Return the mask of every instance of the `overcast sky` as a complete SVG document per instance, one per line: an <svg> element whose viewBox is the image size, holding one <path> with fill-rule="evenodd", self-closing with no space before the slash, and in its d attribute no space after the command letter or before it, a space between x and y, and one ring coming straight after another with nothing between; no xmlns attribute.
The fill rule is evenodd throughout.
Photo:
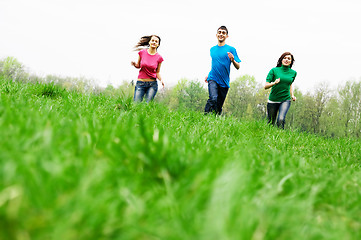
<svg viewBox="0 0 361 240"><path fill-rule="evenodd" d="M226 25L229 31L228 44L235 47L242 62L239 71L232 67L231 74L231 81L242 75L247 74L255 76L257 82L264 83L269 70L276 65L277 60L284 51L293 52L296 61L293 67L298 73L295 84L302 91L312 90L318 83L327 82L333 88L348 80L361 78L361 0L231 0L227 1L199 0L136 0L132 1L114 0L0 0L0 59L11 56L16 58L28 68L30 72L43 76L49 74L73 77L84 77L94 80L101 85L112 84L116 86L123 81L136 80L139 71L131 66L129 62L137 60L137 53L132 50L141 36L155 34L161 36L161 44L158 50L165 60L162 65L161 73L167 86L173 86L182 78L203 81L210 70L211 64L209 49L217 44L216 31L219 26Z"/></svg>

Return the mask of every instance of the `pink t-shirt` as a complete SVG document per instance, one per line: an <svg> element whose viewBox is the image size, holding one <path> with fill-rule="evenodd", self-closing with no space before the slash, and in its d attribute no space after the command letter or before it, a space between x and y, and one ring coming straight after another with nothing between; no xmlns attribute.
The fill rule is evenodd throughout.
<svg viewBox="0 0 361 240"><path fill-rule="evenodd" d="M156 78L156 71L160 63L163 62L163 59L161 55L157 53L154 55L149 54L146 48L138 52L141 59L140 64L140 69L138 77L138 79L143 79Z"/></svg>

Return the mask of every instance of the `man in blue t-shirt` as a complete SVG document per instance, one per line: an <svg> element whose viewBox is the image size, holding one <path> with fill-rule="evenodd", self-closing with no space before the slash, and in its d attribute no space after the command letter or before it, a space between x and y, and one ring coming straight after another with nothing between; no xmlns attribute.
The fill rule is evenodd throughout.
<svg viewBox="0 0 361 240"><path fill-rule="evenodd" d="M228 36L228 30L224 25L218 28L216 36L218 40L218 44L210 49L210 53L212 60L212 67L210 72L204 81L208 84L209 98L206 104L205 109L205 114L213 112L220 115L222 111L222 107L228 92L230 79L229 80L230 70L230 66L232 62L237 71L240 67L241 60L239 58L235 48L224 43Z"/></svg>

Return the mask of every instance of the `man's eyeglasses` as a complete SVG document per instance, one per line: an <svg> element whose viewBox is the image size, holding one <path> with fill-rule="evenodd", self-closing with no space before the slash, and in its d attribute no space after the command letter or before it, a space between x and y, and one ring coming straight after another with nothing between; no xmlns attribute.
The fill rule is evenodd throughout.
<svg viewBox="0 0 361 240"><path fill-rule="evenodd" d="M218 34L227 35L227 32L225 31L218 31Z"/></svg>

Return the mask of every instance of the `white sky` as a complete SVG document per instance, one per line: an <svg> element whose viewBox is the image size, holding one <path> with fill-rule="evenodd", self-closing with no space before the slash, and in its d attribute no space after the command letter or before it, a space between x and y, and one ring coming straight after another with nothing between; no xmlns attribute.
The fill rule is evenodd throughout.
<svg viewBox="0 0 361 240"><path fill-rule="evenodd" d="M137 59L137 53L132 50L141 36L155 34L161 36L161 45L158 50L165 60L162 65L161 73L167 86L173 86L182 78L203 80L210 70L211 64L209 49L217 44L216 31L219 26L226 25L229 31L228 44L235 47L242 62L240 70L231 69L231 81L240 75L247 74L255 76L257 81L263 84L269 70L276 65L277 59L285 50L293 53L296 61L293 68L298 72L295 85L303 91L311 90L320 82L328 82L333 89L349 79L361 79L361 0L224 0L184 0L180 1L162 0L28 0L0 0L0 59L13 55L31 71L41 76L49 74L73 77L83 77L94 80L101 85L112 84L116 86L124 80L130 81L137 78L138 70L131 66L130 62Z"/></svg>

